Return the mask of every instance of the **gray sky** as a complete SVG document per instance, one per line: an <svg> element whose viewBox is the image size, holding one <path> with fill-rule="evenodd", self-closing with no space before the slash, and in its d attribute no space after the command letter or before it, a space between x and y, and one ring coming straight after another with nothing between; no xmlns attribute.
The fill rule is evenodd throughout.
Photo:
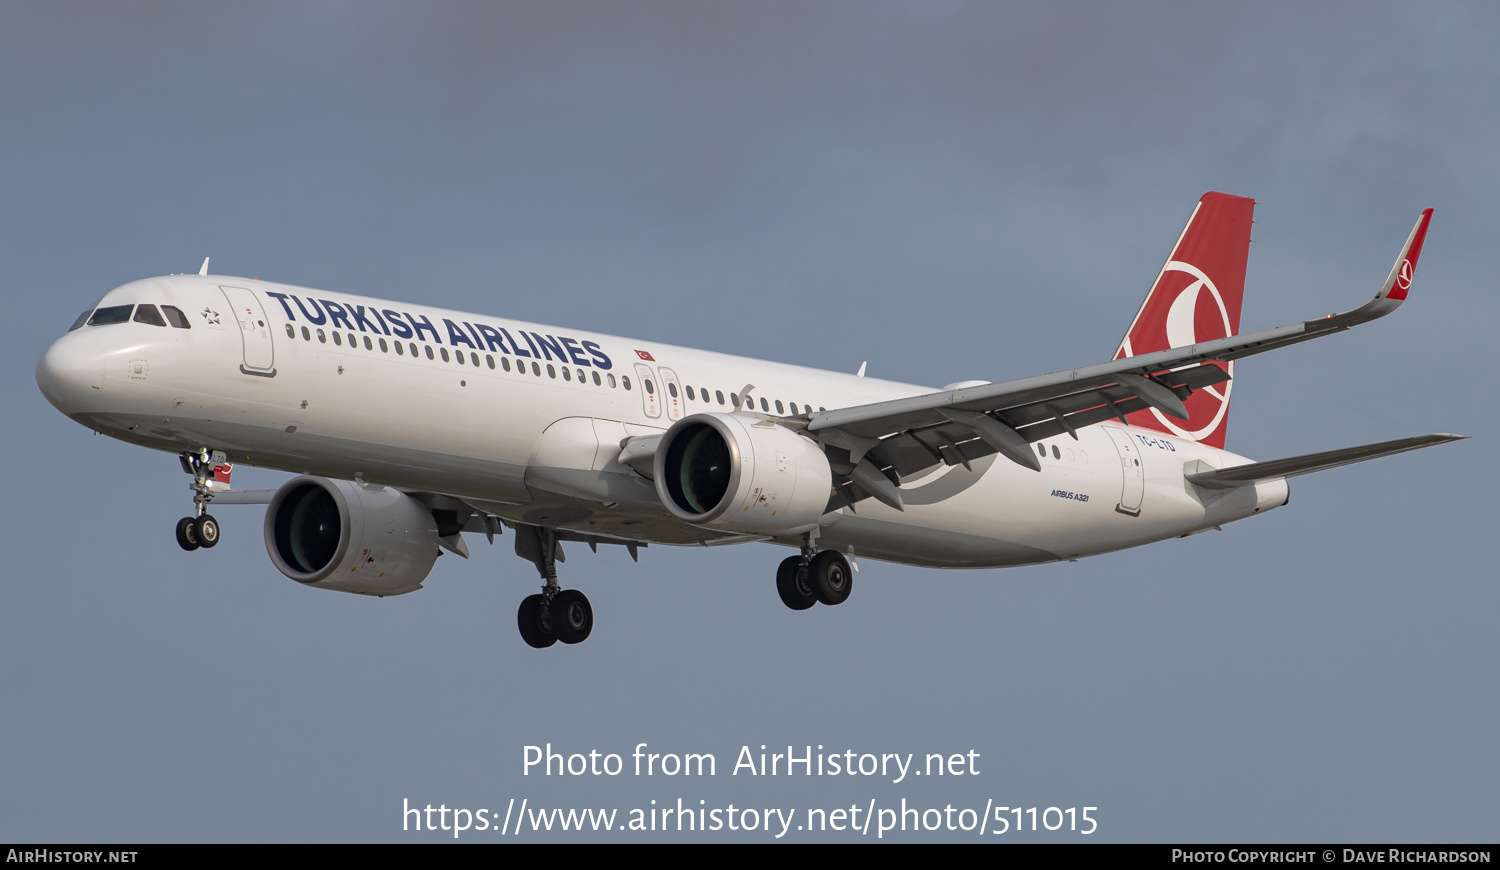
<svg viewBox="0 0 1500 870"><path fill-rule="evenodd" d="M1500 73L1492 5L839 3L53 4L0 5L0 251L8 312L3 532L10 557L0 597L0 840L426 840L400 830L402 802L504 810L510 797L544 806L867 806L1098 806L1099 832L1041 840L1494 840L1497 794L1493 533L1493 390ZM586 645L536 653L517 638L514 610L536 575L504 542L440 561L421 593L382 601L301 588L272 569L260 539L260 508L220 508L225 542L209 554L178 551L171 526L191 505L176 459L94 436L47 406L32 378L40 352L93 298L131 279L197 268L388 297L728 351L927 384L1021 376L1108 358L1199 194L1213 189L1258 199L1243 326L1259 329L1353 306L1374 293L1421 208L1437 210L1410 302L1389 320L1240 365L1228 447L1262 459L1434 431L1472 434L1473 440L1296 480L1288 507L1208 534L1058 566L946 573L865 561L848 604L793 614L773 591L778 550L762 546L624 554L571 549L562 580L590 595L598 623ZM980 752L980 775L955 780L728 776L741 744L879 753ZM547 742L571 752L714 752L716 778L521 776L522 746ZM284 474L246 470L236 484L274 486Z"/></svg>

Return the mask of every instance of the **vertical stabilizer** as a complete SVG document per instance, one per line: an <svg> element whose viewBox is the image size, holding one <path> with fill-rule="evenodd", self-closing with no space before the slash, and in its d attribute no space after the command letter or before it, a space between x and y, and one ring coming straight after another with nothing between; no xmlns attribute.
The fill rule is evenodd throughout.
<svg viewBox="0 0 1500 870"><path fill-rule="evenodd" d="M1253 199L1210 191L1201 198L1113 358L1118 359L1231 336L1238 334L1254 203ZM1224 448L1229 403L1233 381L1197 390L1184 402L1190 417L1185 421L1170 419L1154 408L1128 414L1129 424L1176 435L1218 448ZM1233 376L1233 362L1219 365Z"/></svg>

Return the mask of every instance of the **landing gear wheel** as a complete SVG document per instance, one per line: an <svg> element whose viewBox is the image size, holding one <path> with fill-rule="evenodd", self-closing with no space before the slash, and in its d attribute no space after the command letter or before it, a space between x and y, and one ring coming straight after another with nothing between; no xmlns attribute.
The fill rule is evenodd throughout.
<svg viewBox="0 0 1500 870"><path fill-rule="evenodd" d="M831 550L818 552L813 558L808 569L809 581L819 601L827 605L837 605L846 600L852 591L852 575L849 564L841 553Z"/></svg>
<svg viewBox="0 0 1500 870"><path fill-rule="evenodd" d="M184 551L192 551L198 549L201 545L197 537L195 517L184 517L178 521L176 528L176 538L179 545Z"/></svg>
<svg viewBox="0 0 1500 870"><path fill-rule="evenodd" d="M776 582L777 590L784 604L789 608L796 611L808 609L818 602L818 598L811 585L809 577L810 572L804 569L802 556L792 556L782 561L777 569Z"/></svg>
<svg viewBox="0 0 1500 870"><path fill-rule="evenodd" d="M563 590L554 596L549 608L549 621L558 639L566 644L575 644L586 640L592 632L593 615L591 606L586 596L578 590Z"/></svg>
<svg viewBox="0 0 1500 870"><path fill-rule="evenodd" d="M220 540L220 529L216 519L208 514L204 514L194 519L194 535L200 547L207 548L213 548Z"/></svg>
<svg viewBox="0 0 1500 870"><path fill-rule="evenodd" d="M542 618L544 600L542 594L534 594L524 598L519 608L517 619L520 633L524 641L533 648L546 648L552 646L558 640L547 621Z"/></svg>

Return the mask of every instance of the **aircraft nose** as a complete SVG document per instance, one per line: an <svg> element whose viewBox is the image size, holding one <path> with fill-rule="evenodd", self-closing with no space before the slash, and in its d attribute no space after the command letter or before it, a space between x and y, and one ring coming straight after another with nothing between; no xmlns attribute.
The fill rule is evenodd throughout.
<svg viewBox="0 0 1500 870"><path fill-rule="evenodd" d="M85 410L96 402L104 383L104 350L85 335L76 333L62 336L49 347L39 361L36 372L38 386L48 401L65 414L71 414Z"/></svg>

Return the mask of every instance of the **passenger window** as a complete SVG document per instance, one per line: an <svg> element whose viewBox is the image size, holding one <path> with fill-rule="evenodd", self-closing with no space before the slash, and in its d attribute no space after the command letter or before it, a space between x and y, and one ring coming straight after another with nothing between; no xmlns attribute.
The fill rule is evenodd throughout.
<svg viewBox="0 0 1500 870"><path fill-rule="evenodd" d="M358 344L358 340L356 336L352 333L348 334L348 343L349 347L353 348L357 348Z"/></svg>
<svg viewBox="0 0 1500 870"><path fill-rule="evenodd" d="M725 404L725 399L724 394L720 391L715 390L715 395L717 402L721 406Z"/></svg>
<svg viewBox="0 0 1500 870"><path fill-rule="evenodd" d="M393 342L395 352L399 355L405 356L404 346L398 341Z"/></svg>
<svg viewBox="0 0 1500 870"><path fill-rule="evenodd" d="M613 389L616 387L616 381L615 377L612 373L607 376L609 386Z"/></svg>
<svg viewBox="0 0 1500 870"><path fill-rule="evenodd" d="M371 340L369 336L365 336L363 342L366 350L373 350L373 345Z"/></svg>
<svg viewBox="0 0 1500 870"><path fill-rule="evenodd" d="M501 357L501 365L504 371L509 372L511 371L511 365L508 357Z"/></svg>
<svg viewBox="0 0 1500 870"><path fill-rule="evenodd" d="M783 407L783 403L779 400L775 401L776 411L779 416L784 413Z"/></svg>
<svg viewBox="0 0 1500 870"><path fill-rule="evenodd" d="M136 322L166 328L166 323L154 305L148 304L142 304L137 307L135 315L133 319Z"/></svg>
<svg viewBox="0 0 1500 870"><path fill-rule="evenodd" d="M541 370L540 366L537 362L533 361L531 365L533 375L537 377L541 377Z"/></svg>
<svg viewBox="0 0 1500 870"><path fill-rule="evenodd" d="M108 325L128 322L133 306L125 305L123 306L112 306L97 309L89 319L88 326Z"/></svg>
<svg viewBox="0 0 1500 870"><path fill-rule="evenodd" d="M83 326L88 320L94 309L87 309L81 313L69 328L69 332L73 331ZM289 325L287 329L291 329Z"/></svg>
<svg viewBox="0 0 1500 870"><path fill-rule="evenodd" d="M388 352L388 346L386 341L384 338L380 338L378 342L381 352L384 353Z"/></svg>
<svg viewBox="0 0 1500 870"><path fill-rule="evenodd" d="M434 353L430 345L424 345L426 358L430 360L434 360Z"/></svg>
<svg viewBox="0 0 1500 870"><path fill-rule="evenodd" d="M556 373L553 365L549 363L547 367L547 371L549 378L556 379Z"/></svg>
<svg viewBox="0 0 1500 870"><path fill-rule="evenodd" d="M476 369L479 365L479 359L477 353L470 352L470 357L471 363Z"/></svg>
<svg viewBox="0 0 1500 870"><path fill-rule="evenodd" d="M694 400L695 398L694 388L690 385L685 387L688 400Z"/></svg>
<svg viewBox="0 0 1500 870"><path fill-rule="evenodd" d="M623 388L628 391L631 390L631 385L630 380L628 376L622 376L621 380Z"/></svg>
<svg viewBox="0 0 1500 870"><path fill-rule="evenodd" d="M303 326L300 331L304 341L311 341L311 333L307 326Z"/></svg>
<svg viewBox="0 0 1500 870"><path fill-rule="evenodd" d="M461 351L455 351L454 354L455 360L458 365L465 365L465 360L464 353Z"/></svg>
<svg viewBox="0 0 1500 870"><path fill-rule="evenodd" d="M1046 449L1044 445L1038 444L1038 450L1039 454L1042 458L1046 458Z"/></svg>
<svg viewBox="0 0 1500 870"><path fill-rule="evenodd" d="M334 331L332 335L334 343L338 346L342 346L342 334L335 332Z"/></svg>
<svg viewBox="0 0 1500 870"><path fill-rule="evenodd" d="M578 383L586 383L586 375L582 369L576 369Z"/></svg>
<svg viewBox="0 0 1500 870"><path fill-rule="evenodd" d="M571 371L565 367L562 370L563 380L571 382Z"/></svg>
<svg viewBox="0 0 1500 870"><path fill-rule="evenodd" d="M592 378L594 385L599 386L601 385L601 379L599 373L595 370L592 374Z"/></svg>
<svg viewBox="0 0 1500 870"><path fill-rule="evenodd" d="M762 396L759 401L763 412L765 413L769 413L769 405L767 399Z"/></svg>
<svg viewBox="0 0 1500 870"><path fill-rule="evenodd" d="M746 409L754 411L755 400L754 396L746 396Z"/></svg>
<svg viewBox="0 0 1500 870"><path fill-rule="evenodd" d="M669 382L668 387L669 395L674 398L677 398L678 394L677 388L675 384Z"/></svg>
<svg viewBox="0 0 1500 870"><path fill-rule="evenodd" d="M317 329L316 334L317 338L320 343L326 343L327 339L326 335L322 329ZM337 338L337 334L335 332L335 338Z"/></svg>
<svg viewBox="0 0 1500 870"><path fill-rule="evenodd" d="M1054 460L1060 460L1060 451L1057 445L1054 444L1051 449L1053 456Z"/></svg>
<svg viewBox="0 0 1500 870"><path fill-rule="evenodd" d="M495 361L492 355L487 354L485 358L487 365L489 369L494 370L496 367Z"/></svg>
<svg viewBox="0 0 1500 870"><path fill-rule="evenodd" d="M161 308L162 312L172 327L184 329L188 329L192 326L185 314L177 307L164 304Z"/></svg>
<svg viewBox="0 0 1500 870"><path fill-rule="evenodd" d="M730 397L730 402L732 406L738 409L738 395L731 392Z"/></svg>
<svg viewBox="0 0 1500 870"><path fill-rule="evenodd" d="M296 338L296 331L292 325L293 324L288 323L285 327L286 333L289 338Z"/></svg>
<svg viewBox="0 0 1500 870"><path fill-rule="evenodd" d="M416 358L420 356L418 346L414 343L409 343L408 347L410 351L410 355Z"/></svg>
<svg viewBox="0 0 1500 870"><path fill-rule="evenodd" d="M644 388L649 395L654 395L654 386L652 381L648 378L642 381Z"/></svg>
<svg viewBox="0 0 1500 870"><path fill-rule="evenodd" d="M443 362L448 362L450 358L449 354L446 348L442 348L440 351L440 355Z"/></svg>

